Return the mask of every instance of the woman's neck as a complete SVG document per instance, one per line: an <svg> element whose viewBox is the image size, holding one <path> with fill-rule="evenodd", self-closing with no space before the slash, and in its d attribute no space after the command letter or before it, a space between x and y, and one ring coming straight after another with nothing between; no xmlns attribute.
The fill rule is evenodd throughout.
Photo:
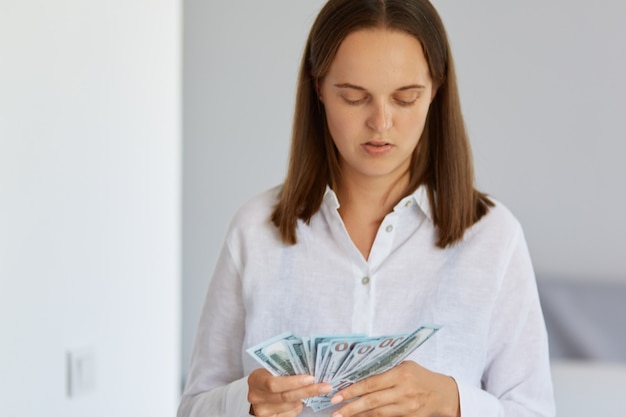
<svg viewBox="0 0 626 417"><path fill-rule="evenodd" d="M340 205L339 212L350 237L365 259L367 260L377 232L385 216L392 211L399 200L403 198L408 184L408 172L393 182L379 178L369 178L365 179L343 178L336 191Z"/></svg>
<svg viewBox="0 0 626 417"><path fill-rule="evenodd" d="M336 191L338 199L342 208L352 210L358 207L369 211L373 213L379 213L380 221L405 195L409 176L408 172L398 178L393 180L386 178L379 178L349 177L343 178Z"/></svg>

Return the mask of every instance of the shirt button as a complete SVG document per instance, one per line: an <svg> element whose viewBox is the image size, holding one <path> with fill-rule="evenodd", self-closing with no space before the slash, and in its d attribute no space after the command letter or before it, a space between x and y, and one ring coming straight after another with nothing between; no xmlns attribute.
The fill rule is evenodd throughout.
<svg viewBox="0 0 626 417"><path fill-rule="evenodd" d="M409 207L411 204L411 200L410 200L405 203L405 207Z"/></svg>
<svg viewBox="0 0 626 417"><path fill-rule="evenodd" d="M370 282L370 278L366 276L362 278L362 284L364 285L368 285Z"/></svg>
<svg viewBox="0 0 626 417"><path fill-rule="evenodd" d="M393 227L392 225L388 225L385 229L388 233L393 231Z"/></svg>

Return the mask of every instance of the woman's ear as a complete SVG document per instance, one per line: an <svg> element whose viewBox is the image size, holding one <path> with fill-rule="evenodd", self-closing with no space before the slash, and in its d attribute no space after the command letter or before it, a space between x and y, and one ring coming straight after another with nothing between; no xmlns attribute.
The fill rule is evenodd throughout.
<svg viewBox="0 0 626 417"><path fill-rule="evenodd" d="M323 96L321 91L321 87L318 78L312 76L314 84L315 90L319 100L323 103L324 101Z"/></svg>
<svg viewBox="0 0 626 417"><path fill-rule="evenodd" d="M430 102L432 103L438 91L438 86L433 86L432 90L431 91L431 97Z"/></svg>

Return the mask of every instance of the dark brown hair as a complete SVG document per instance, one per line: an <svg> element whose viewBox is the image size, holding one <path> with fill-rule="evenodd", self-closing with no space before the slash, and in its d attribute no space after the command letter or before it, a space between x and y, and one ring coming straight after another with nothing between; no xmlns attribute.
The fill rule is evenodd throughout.
<svg viewBox="0 0 626 417"><path fill-rule="evenodd" d="M295 244L298 218L307 223L320 208L327 184L335 189L341 177L338 153L328 129L324 110L315 88L327 74L342 41L353 31L370 28L384 28L401 31L413 36L422 44L436 93L430 107L423 133L413 154L406 196L422 184L426 185L433 214L433 220L438 230L438 246L444 248L460 240L467 229L485 215L493 203L474 188L474 176L470 147L462 115L454 66L445 29L437 12L428 0L329 0L319 13L311 29L302 58L298 82L289 166L279 199L271 218L285 243Z"/></svg>

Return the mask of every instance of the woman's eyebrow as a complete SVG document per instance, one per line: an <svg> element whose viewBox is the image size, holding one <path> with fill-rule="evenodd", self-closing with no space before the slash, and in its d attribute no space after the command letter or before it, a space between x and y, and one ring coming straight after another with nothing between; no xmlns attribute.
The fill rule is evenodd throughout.
<svg viewBox="0 0 626 417"><path fill-rule="evenodd" d="M335 87L340 88L345 88L357 90L362 91L366 91L366 89L362 87L353 84L347 83L340 83L338 84L334 84Z"/></svg>
<svg viewBox="0 0 626 417"><path fill-rule="evenodd" d="M343 88L352 89L360 91L367 91L365 88L360 86L349 83L339 83L333 85L338 88ZM425 89L425 86L418 84L412 84L410 85L404 86L397 89L394 91L404 91L414 89Z"/></svg>
<svg viewBox="0 0 626 417"><path fill-rule="evenodd" d="M414 85L409 85L398 88L396 91L402 91L414 89L423 89L427 88L423 85L417 84L412 84Z"/></svg>

